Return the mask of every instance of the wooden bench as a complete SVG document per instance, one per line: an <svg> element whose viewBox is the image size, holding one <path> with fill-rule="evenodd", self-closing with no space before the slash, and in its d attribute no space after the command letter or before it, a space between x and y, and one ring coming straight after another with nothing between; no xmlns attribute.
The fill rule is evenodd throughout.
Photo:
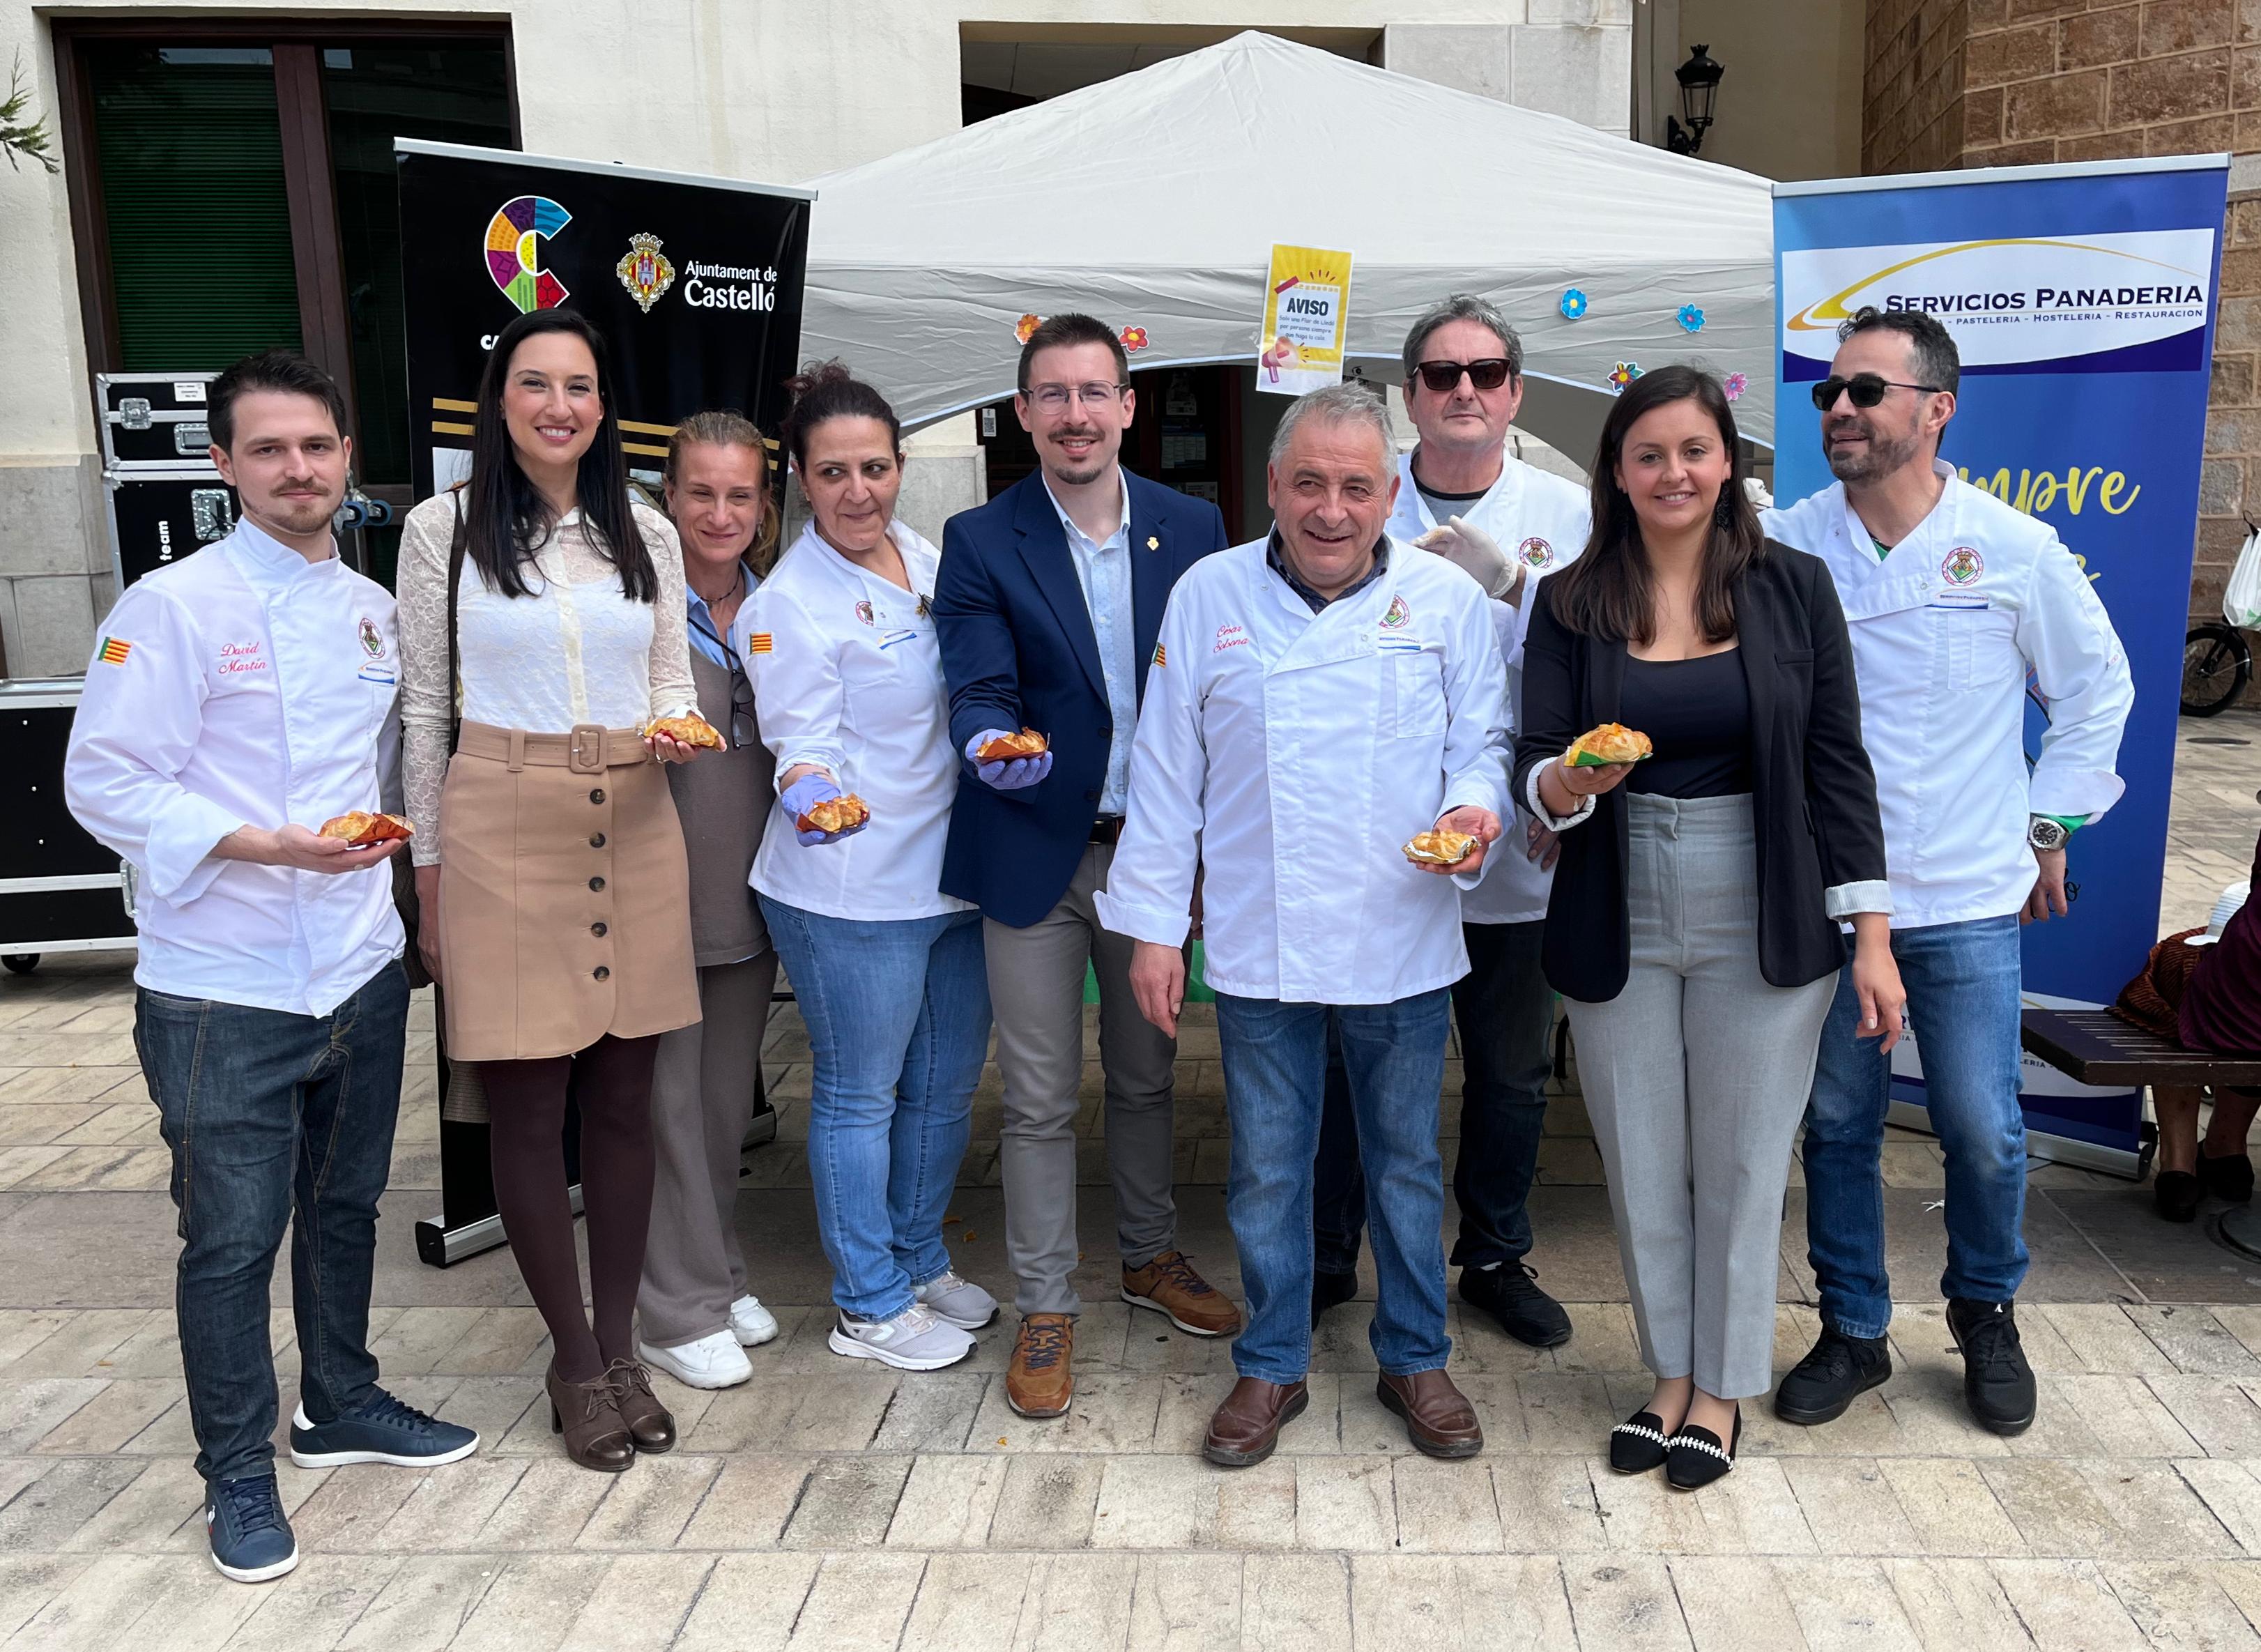
<svg viewBox="0 0 2261 1652"><path fill-rule="evenodd" d="M2178 1087L2261 1087L2261 1056L2228 1057L2191 1050L2133 1024L2106 1009L2028 1009L2021 1013L2022 1047L2078 1081L2103 1088L2133 1088L2146 1085Z"/></svg>

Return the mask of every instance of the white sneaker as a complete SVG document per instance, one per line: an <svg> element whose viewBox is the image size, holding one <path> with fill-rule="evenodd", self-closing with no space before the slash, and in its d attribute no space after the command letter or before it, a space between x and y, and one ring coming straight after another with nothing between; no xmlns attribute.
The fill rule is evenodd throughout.
<svg viewBox="0 0 2261 1652"><path fill-rule="evenodd" d="M894 1317L877 1321L855 1318L841 1311L827 1340L833 1352L847 1357L873 1359L901 1370L927 1371L951 1366L967 1357L975 1349L974 1339L963 1329L945 1323L929 1307L916 1302Z"/></svg>
<svg viewBox="0 0 2261 1652"><path fill-rule="evenodd" d="M657 1368L689 1387L717 1390L749 1382L754 1373L750 1363L730 1332L718 1332L682 1345L666 1348L639 1341L638 1355L644 1363Z"/></svg>
<svg viewBox="0 0 2261 1652"><path fill-rule="evenodd" d="M947 1324L970 1332L989 1325L998 1317L999 1304L989 1292L952 1272L949 1270L915 1288L915 1297Z"/></svg>
<svg viewBox="0 0 2261 1652"><path fill-rule="evenodd" d="M772 1314L753 1296L750 1294L736 1298L730 1305L729 1313L731 1333L741 1346L750 1347L762 1345L773 1340L779 1334L779 1326Z"/></svg>

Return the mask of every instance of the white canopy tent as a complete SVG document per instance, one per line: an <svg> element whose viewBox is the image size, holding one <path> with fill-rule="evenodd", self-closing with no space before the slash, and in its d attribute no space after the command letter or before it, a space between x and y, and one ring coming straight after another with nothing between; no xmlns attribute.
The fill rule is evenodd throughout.
<svg viewBox="0 0 2261 1652"><path fill-rule="evenodd" d="M1076 308L1145 334L1132 368L1253 360L1271 244L1281 242L1351 251L1350 350L1366 377L1393 382L1408 324L1442 295L1469 291L1497 302L1522 333L1530 387L1521 423L1583 462L1597 435L1616 363L1686 360L1748 377L1736 411L1746 435L1772 442L1772 222L1766 180L1253 32L865 164L816 178L803 334L805 356L841 356L883 387L914 427L1008 395L1014 390L1019 318ZM1563 314L1564 293L1585 294L1583 317ZM1676 319L1691 304L1704 317L1693 334Z"/></svg>

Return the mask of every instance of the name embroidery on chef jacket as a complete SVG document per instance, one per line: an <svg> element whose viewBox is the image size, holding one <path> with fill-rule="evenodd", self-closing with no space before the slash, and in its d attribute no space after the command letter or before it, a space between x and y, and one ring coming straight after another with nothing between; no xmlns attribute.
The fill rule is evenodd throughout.
<svg viewBox="0 0 2261 1652"><path fill-rule="evenodd" d="M1251 646L1251 641L1243 626L1236 622L1230 622L1217 627L1212 653L1218 653L1231 648Z"/></svg>
<svg viewBox="0 0 2261 1652"><path fill-rule="evenodd" d="M263 644L256 640L247 643L225 643L220 645L215 668L218 674L225 676L264 672L269 670L269 664L263 652Z"/></svg>

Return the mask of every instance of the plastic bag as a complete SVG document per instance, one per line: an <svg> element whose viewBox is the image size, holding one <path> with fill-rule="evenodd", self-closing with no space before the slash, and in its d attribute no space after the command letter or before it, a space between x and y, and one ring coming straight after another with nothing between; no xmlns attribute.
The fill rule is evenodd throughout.
<svg viewBox="0 0 2261 1652"><path fill-rule="evenodd" d="M2229 624L2243 628L2261 628L2261 528L2248 533L2225 589L2223 613Z"/></svg>

